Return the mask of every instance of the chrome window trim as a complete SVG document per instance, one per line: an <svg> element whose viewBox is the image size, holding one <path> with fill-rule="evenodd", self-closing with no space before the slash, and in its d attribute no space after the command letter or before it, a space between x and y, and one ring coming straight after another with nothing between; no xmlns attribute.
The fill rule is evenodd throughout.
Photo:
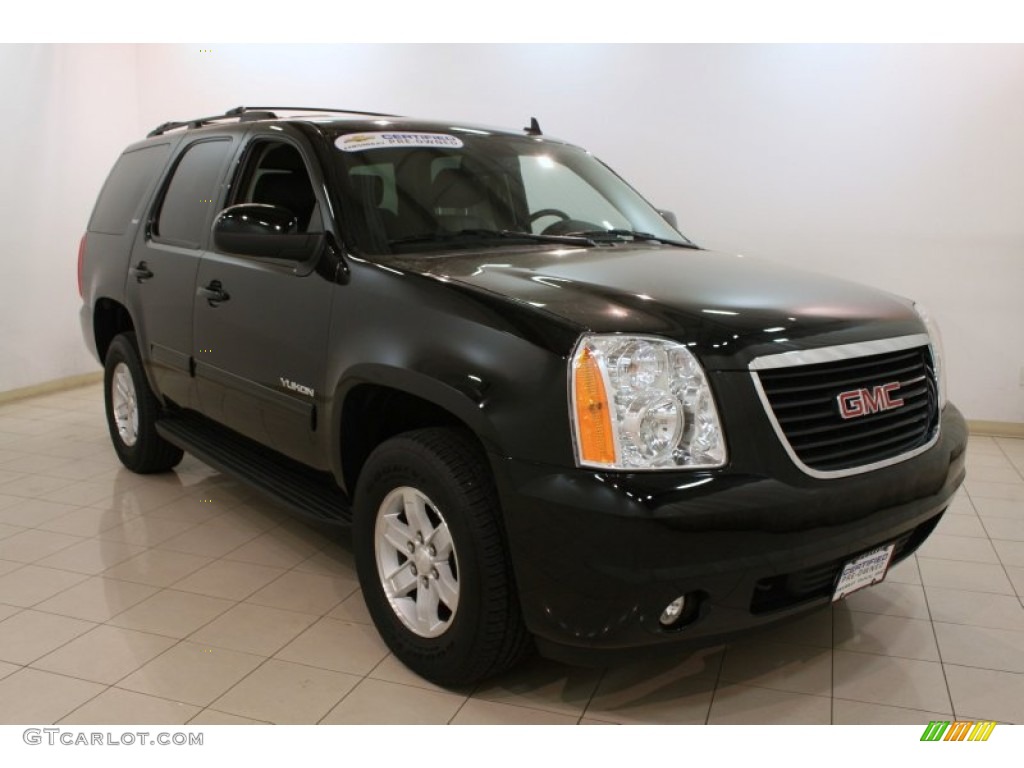
<svg viewBox="0 0 1024 768"><path fill-rule="evenodd" d="M870 472L909 460L927 451L938 442L941 429L941 416L932 437L926 444L906 453L868 464L850 468L829 471L817 470L805 464L796 454L777 419L759 378L758 371L825 363L870 356L930 345L928 334L917 334L906 336L805 350L794 351L758 357L749 363L750 375L759 398L779 441L795 465L806 474L817 479L834 479ZM933 362L935 357L931 351Z"/></svg>

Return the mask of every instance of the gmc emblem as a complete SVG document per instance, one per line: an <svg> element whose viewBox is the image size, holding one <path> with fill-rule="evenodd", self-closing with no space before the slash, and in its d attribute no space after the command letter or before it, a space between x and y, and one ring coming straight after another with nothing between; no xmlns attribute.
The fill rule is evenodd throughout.
<svg viewBox="0 0 1024 768"><path fill-rule="evenodd" d="M901 407L904 403L903 399L897 398L892 395L902 386L899 382L892 382L869 389L865 388L843 392L837 396L837 400L841 417L845 420L864 416Z"/></svg>

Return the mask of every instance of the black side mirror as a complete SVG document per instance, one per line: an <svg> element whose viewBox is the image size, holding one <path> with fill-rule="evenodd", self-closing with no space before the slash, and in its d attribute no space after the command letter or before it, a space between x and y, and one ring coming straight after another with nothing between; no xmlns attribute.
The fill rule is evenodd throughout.
<svg viewBox="0 0 1024 768"><path fill-rule="evenodd" d="M222 252L247 256L303 262L313 257L321 249L324 242L324 233L297 233L298 221L294 214L284 207L264 204L240 204L224 209L217 217L213 226L213 239L216 248Z"/></svg>
<svg viewBox="0 0 1024 768"><path fill-rule="evenodd" d="M679 230L678 225L677 218L674 212L667 210L659 210L658 212L667 223L674 229L678 231Z"/></svg>

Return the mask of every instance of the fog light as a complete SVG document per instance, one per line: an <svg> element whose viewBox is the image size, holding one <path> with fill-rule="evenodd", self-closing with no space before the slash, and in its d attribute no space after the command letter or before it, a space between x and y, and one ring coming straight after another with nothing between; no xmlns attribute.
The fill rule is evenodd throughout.
<svg viewBox="0 0 1024 768"><path fill-rule="evenodd" d="M678 597L668 604L662 613L659 620L663 626L668 627L674 624L681 616L686 605L686 595Z"/></svg>

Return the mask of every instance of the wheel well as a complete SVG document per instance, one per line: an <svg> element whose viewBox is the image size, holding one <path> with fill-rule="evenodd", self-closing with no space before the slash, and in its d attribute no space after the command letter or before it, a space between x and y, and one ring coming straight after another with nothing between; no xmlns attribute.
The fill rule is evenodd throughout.
<svg viewBox="0 0 1024 768"><path fill-rule="evenodd" d="M93 323L97 354L101 361L105 360L106 354L112 340L121 333L134 330L134 325L128 312L124 306L110 299L99 299L95 305Z"/></svg>
<svg viewBox="0 0 1024 768"><path fill-rule="evenodd" d="M342 412L341 462L345 485L351 495L354 491L359 474L370 453L382 442L403 432L426 427L459 427L473 434L463 421L445 409L419 397L388 387L367 384L355 387L346 397Z"/></svg>

